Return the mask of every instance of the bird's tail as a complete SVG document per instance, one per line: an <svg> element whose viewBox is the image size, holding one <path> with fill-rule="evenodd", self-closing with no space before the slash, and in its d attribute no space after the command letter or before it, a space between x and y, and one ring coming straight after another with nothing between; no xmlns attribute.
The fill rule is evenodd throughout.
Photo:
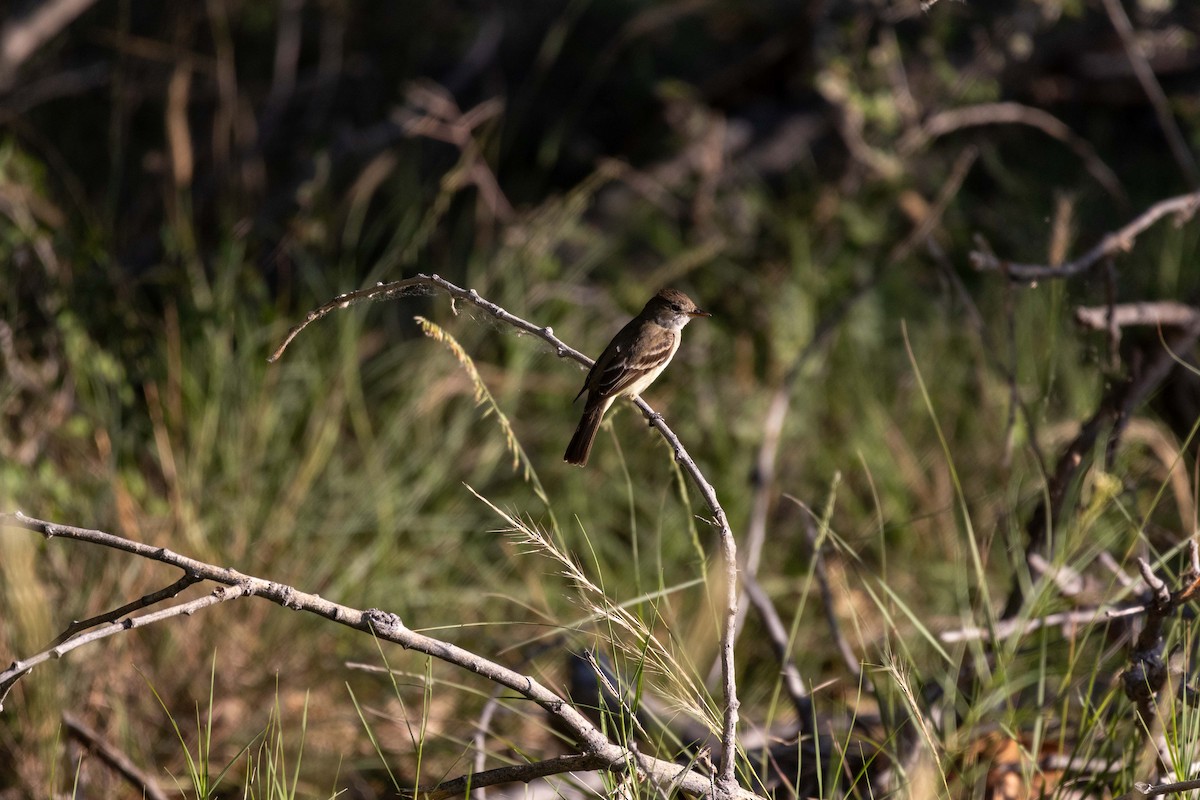
<svg viewBox="0 0 1200 800"><path fill-rule="evenodd" d="M588 460L593 443L607 406L605 403L588 404L585 407L583 415L564 455L564 462L580 466L585 466Z"/></svg>

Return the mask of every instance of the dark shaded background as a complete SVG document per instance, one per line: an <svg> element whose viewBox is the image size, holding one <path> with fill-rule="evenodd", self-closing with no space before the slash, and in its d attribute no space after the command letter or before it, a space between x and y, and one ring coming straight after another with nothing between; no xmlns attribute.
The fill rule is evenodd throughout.
<svg viewBox="0 0 1200 800"><path fill-rule="evenodd" d="M616 565L628 550L631 515L653 530L671 493L624 499L615 467L565 477L554 469L577 413L565 404L581 377L518 338L461 324L444 303L423 297L322 324L273 372L262 362L290 324L337 293L421 271L439 273L538 320L590 353L660 285L680 284L716 317L692 328L669 385L655 390L719 482L740 534L761 475L755 457L771 391L796 393L774 486L819 507L834 474L846 474L834 521L867 566L912 563L896 586L943 614L956 568L939 562L957 501L949 482L924 474L939 458L901 340L901 321L925 354L953 449L1002 573L1045 466L1063 437L1054 426L1085 418L1105 384L1135 372L1155 333L1127 335L1119 353L1070 327L1071 304L1144 299L1196 300L1195 231L1161 234L1113 266L1037 290L969 270L967 252L979 246L1018 261L1064 261L1158 200L1200 185L1200 3L1123 2L1133 33L1123 42L1113 4L1095 0L1027 2L726 2L722 0L471 2L50 0L3 4L0 38L0 502L40 516L119 531L365 605L402 606L429 625L513 619L488 599L492 590L559 614L556 596L522 574L510 549L474 536L496 521L462 494L463 481L521 509L531 502L493 428L480 422L463 375L413 345L412 313L427 313L460 336L545 479L563 519L584 518ZM274 697L294 716L308 687L318 686L308 790L327 792L344 754L345 797L383 797L391 790L342 690L345 659L365 658L360 643L272 616L273 609L164 633L42 670L7 701L0 731L0 795L21 798L67 773L77 754L56 737L63 710L79 712L157 776L181 773L179 745L165 716L192 721L220 642L217 724L237 753L238 731L262 729ZM0 612L6 657L31 653L64 624L159 583L116 560L71 559L55 551L0 551L11 614ZM797 505L772 501L769 589L789 606L809 563ZM1182 376L1153 398L1152 414L1181 441L1191 434L1200 396ZM617 421L635 475L652 487L672 482L624 418ZM771 685L776 669L760 637L747 634L746 677ZM842 674L833 647L807 647L804 668L816 678ZM479 629L463 641L493 653L513 644L505 629ZM1023 393L1033 411L1027 431L1008 418L1008 397ZM126 785L96 766L83 780L101 795ZM405 766L413 748L398 725L387 751ZM439 712L442 722L469 718L471 697ZM893 472L874 460L886 451L909 460ZM38 582L36 593L18 593L18 573ZM380 691L377 680L352 677L359 692ZM817 367L798 357L815 340ZM749 710L769 692L749 690Z"/></svg>

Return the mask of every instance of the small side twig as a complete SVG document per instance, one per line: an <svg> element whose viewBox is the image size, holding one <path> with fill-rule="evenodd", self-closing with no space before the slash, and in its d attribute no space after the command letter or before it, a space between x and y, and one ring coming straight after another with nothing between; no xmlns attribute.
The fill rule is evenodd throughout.
<svg viewBox="0 0 1200 800"><path fill-rule="evenodd" d="M1193 791L1200 788L1200 780L1194 779L1182 781L1165 783L1156 785L1143 782L1135 783L1132 790L1121 796L1118 800L1137 800L1141 798L1147 798Z"/></svg>
<svg viewBox="0 0 1200 800"><path fill-rule="evenodd" d="M1174 591L1156 574L1148 561L1139 558L1138 565L1143 579L1150 592L1143 627L1132 647L1129 667L1121 676L1124 693L1135 705L1147 737L1145 752L1157 758L1160 777L1172 760L1166 739L1170 705L1178 688L1182 687L1180 667L1164 654L1165 638L1163 630L1167 619L1182 605L1195 597L1200 586L1200 545L1195 537L1188 542L1190 565L1181 577L1181 586ZM1160 692L1171 698L1165 709L1160 703ZM1174 689L1167 690L1173 679L1176 683Z"/></svg>
<svg viewBox="0 0 1200 800"><path fill-rule="evenodd" d="M1147 613L1149 603L1142 602L1124 606L1078 609L1027 619L999 619L991 629L971 626L940 632L938 638L945 643L955 643L967 641L992 641L1016 634L1025 635L1043 628L1064 627L1077 627L1098 624L1104 624L1116 619L1120 619Z"/></svg>
<svg viewBox="0 0 1200 800"><path fill-rule="evenodd" d="M113 621L134 612L174 597L188 587L201 581L201 577L191 574L186 574L171 585L110 611L84 620L73 621L62 633L43 648L47 650L54 648L84 630Z"/></svg>
<svg viewBox="0 0 1200 800"><path fill-rule="evenodd" d="M137 617L127 618L118 622L112 622L42 651L27 658L15 661L5 670L0 673L0 710L3 710L3 702L17 681L37 666L52 659L57 659L82 646L104 638L179 616L189 616L207 607L242 597L250 593L247 587L236 583L230 583L215 590L209 594L191 601Z"/></svg>
<svg viewBox="0 0 1200 800"><path fill-rule="evenodd" d="M1200 546L1195 538L1189 542L1190 566L1181 579L1181 586L1173 591L1154 572L1149 562L1144 559L1137 560L1143 580L1149 588L1152 597L1145 606L1146 616L1145 623L1134 644L1131 656L1132 666L1123 676L1126 693L1138 703L1147 722L1154 712L1148 704L1153 694L1162 688L1167 676L1167 665L1162 652L1164 644L1163 628L1167 619L1183 604L1195 598L1200 587Z"/></svg>
<svg viewBox="0 0 1200 800"><path fill-rule="evenodd" d="M475 790L498 785L518 782L527 784L542 778L574 772L598 771L606 766L603 758L596 754L583 753L566 755L535 762L503 766L442 782L434 788L402 791L400 796L425 800L443 800L447 798L468 796Z"/></svg>

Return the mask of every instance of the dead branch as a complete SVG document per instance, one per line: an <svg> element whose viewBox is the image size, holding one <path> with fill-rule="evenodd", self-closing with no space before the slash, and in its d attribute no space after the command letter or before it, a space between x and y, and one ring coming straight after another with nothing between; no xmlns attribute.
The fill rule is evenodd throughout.
<svg viewBox="0 0 1200 800"><path fill-rule="evenodd" d="M1075 310L1075 321L1083 327L1099 331L1106 331L1113 327L1118 328L1142 326L1180 327L1195 324L1200 318L1200 309L1177 301L1161 301L1157 302L1140 302L1090 307L1081 306Z"/></svg>
<svg viewBox="0 0 1200 800"><path fill-rule="evenodd" d="M1150 595L1142 628L1130 651L1130 666L1121 676L1124 693L1136 706L1146 741L1139 767L1143 773L1149 769L1149 762L1156 759L1158 763L1158 776L1171 775L1171 752L1166 733L1170 727L1175 702L1189 691L1181 666L1164 653L1165 643L1164 627L1167 619L1183 605L1195 598L1200 587L1200 545L1194 537L1188 543L1189 565L1180 578L1180 587L1173 590L1156 574L1148 561L1138 558L1139 568Z"/></svg>
<svg viewBox="0 0 1200 800"><path fill-rule="evenodd" d="M907 133L900 141L897 150L907 157L924 147L931 141L963 128L993 125L1024 125L1035 129L1067 145L1080 159L1089 173L1111 196L1122 202L1127 199L1118 177L1101 159L1089 142L1076 134L1058 118L1041 109L1014 102L999 102L982 104L947 110L930 116L923 124Z"/></svg>
<svg viewBox="0 0 1200 800"><path fill-rule="evenodd" d="M96 544L168 565L220 585L210 595L163 610L121 621L77 637L52 650L24 660L18 660L0 674L0 692L6 693L16 681L38 664L94 640L241 597L259 597L289 609L307 612L459 667L516 692L538 704L572 733L582 750L576 762L560 759L555 762L566 772L582 763L616 773L629 773L636 770L658 786L674 783L686 792L709 798L715 794L731 800L752 800L758 796L737 786L727 790L701 773L684 769L675 763L639 755L612 742L570 703L535 680L458 646L411 630L397 615L378 609L359 609L339 604L289 586L193 559L170 550L141 543L98 530L80 528L32 518L19 512L0 514L0 527L14 527L40 533L48 538L60 538ZM441 797L436 786L416 791L418 795Z"/></svg>
<svg viewBox="0 0 1200 800"><path fill-rule="evenodd" d="M242 597L251 592L237 581L232 581L200 598L136 617L129 617L119 622L115 621L23 659L15 661L5 670L0 673L0 712L7 696L17 681L37 666L52 659L59 659L75 649L107 637L146 626L156 622L180 616L189 616L205 608ZM42 531L48 537L62 534L66 530L80 530L28 518L18 512L16 515L0 514L0 524L14 524L34 530L39 530L38 525L46 526Z"/></svg>
<svg viewBox="0 0 1200 800"><path fill-rule="evenodd" d="M1142 798L1148 798L1171 794L1193 791L1200 788L1200 780L1194 779L1155 785L1143 782L1135 783L1132 790L1121 796L1118 800L1138 800Z"/></svg>
<svg viewBox="0 0 1200 800"><path fill-rule="evenodd" d="M982 248L972 251L968 258L972 267L978 270L998 270L1013 280L1029 281L1047 278L1067 278L1086 271L1104 259L1129 251L1139 235L1163 217L1175 214L1177 224L1181 225L1191 219L1200 205L1200 191L1159 201L1124 227L1103 237L1098 244L1078 258L1057 266L1052 265L1020 263L1003 260Z"/></svg>
<svg viewBox="0 0 1200 800"><path fill-rule="evenodd" d="M939 640L945 643L955 643L969 641L993 641L1002 640L1015 634L1023 636L1044 628L1084 626L1111 621L1115 615L1108 609L1085 609L1049 614L1044 616L1027 619L1018 618L998 620L991 628L971 626L945 631L938 634ZM1144 607L1138 606L1139 611Z"/></svg>
<svg viewBox="0 0 1200 800"><path fill-rule="evenodd" d="M167 800L167 794L151 779L133 763L129 757L106 740L97 732L70 713L63 713L63 722L69 734L79 740L103 762L124 778L134 789L143 794L145 800Z"/></svg>
<svg viewBox="0 0 1200 800"><path fill-rule="evenodd" d="M443 800L454 797L469 797L474 791L487 787L518 782L528 784L537 779L574 772L589 772L607 768L602 759L594 754L572 754L535 762L509 765L475 773L440 783L436 788L414 792L410 790L402 792L400 796L425 800ZM687 770L678 767L676 771Z"/></svg>
<svg viewBox="0 0 1200 800"><path fill-rule="evenodd" d="M1153 715L1152 695L1160 690L1166 681L1168 668L1163 652L1165 640L1163 630L1166 621L1179 607L1195 598L1200 590L1200 546L1195 538L1189 542L1189 566L1181 578L1181 586L1174 591L1156 574L1146 559L1137 559L1144 581L1150 590L1151 598L1145 605L1146 620L1134 644L1131 656L1132 665L1122 677L1126 694L1138 704L1144 720L1148 722Z"/></svg>

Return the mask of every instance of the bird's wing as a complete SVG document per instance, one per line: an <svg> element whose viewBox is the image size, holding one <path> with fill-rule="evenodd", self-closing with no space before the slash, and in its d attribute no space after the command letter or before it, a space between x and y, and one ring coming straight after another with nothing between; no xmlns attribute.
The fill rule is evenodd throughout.
<svg viewBox="0 0 1200 800"><path fill-rule="evenodd" d="M665 360L670 357L676 344L677 332L666 330L663 335L653 337L653 347L637 354L637 362L630 361L629 354L616 347L611 354L606 351L593 369L599 370L594 379L587 382L587 386L599 397L613 397L619 395L640 378L660 368ZM628 349L635 352L642 348L632 345Z"/></svg>

